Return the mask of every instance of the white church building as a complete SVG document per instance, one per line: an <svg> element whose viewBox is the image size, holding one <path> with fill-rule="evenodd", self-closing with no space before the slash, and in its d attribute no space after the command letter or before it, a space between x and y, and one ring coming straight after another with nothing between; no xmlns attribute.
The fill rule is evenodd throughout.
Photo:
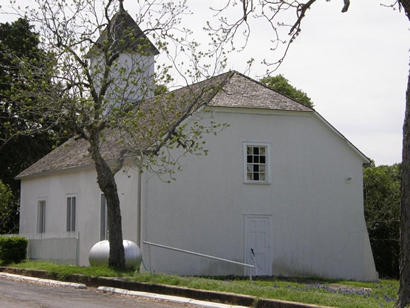
<svg viewBox="0 0 410 308"><path fill-rule="evenodd" d="M364 218L363 199L362 166L370 160L314 110L276 92L234 70L190 86L195 90L216 83L221 85L214 95L207 97L208 112L198 111L196 117L230 125L216 135L206 135L207 156L184 156L181 161L182 170L171 183L164 182L154 173L146 171L141 174L132 165L117 173L116 177L121 205L124 239L141 242L144 266L148 271L186 275L248 275L248 270L239 265L180 253L148 245L143 242L152 242L244 263L256 265L255 275L336 278L360 280L376 280L378 276L376 271ZM93 162L88 153L86 141L71 139L17 175L21 182L20 233L30 239L29 258L51 260L56 262L87 265L89 249L97 242L106 238L107 232L105 200L98 186ZM116 148L108 141L103 147L103 155L108 159L116 155ZM130 25L141 31L126 12L119 12L115 19L126 18ZM185 89L174 90L176 99ZM149 57L154 57L157 52L154 46Z"/></svg>

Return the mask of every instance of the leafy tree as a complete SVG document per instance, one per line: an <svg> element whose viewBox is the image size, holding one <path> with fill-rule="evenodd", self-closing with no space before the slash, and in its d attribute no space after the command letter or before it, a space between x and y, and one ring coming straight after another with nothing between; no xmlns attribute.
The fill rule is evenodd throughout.
<svg viewBox="0 0 410 308"><path fill-rule="evenodd" d="M155 96L165 94L167 91L168 93L168 87L167 89L166 85L160 84L158 85L156 85L154 89L154 94Z"/></svg>
<svg viewBox="0 0 410 308"><path fill-rule="evenodd" d="M194 121L188 126L184 121L207 102L206 97L211 97L219 86L188 87L182 95L176 97L174 92L168 92L153 98L155 84L167 84L170 80L170 70L173 66L178 74L188 82L203 76L198 62L204 53L198 55L198 44L190 38L190 29L179 27L180 15L186 12L185 1L174 2L153 0L141 2L137 20L139 26L144 25L147 30L142 31L124 9L122 1L107 0L99 2L93 1L37 0L38 7L21 13L39 26L43 46L51 56L49 62L44 65L19 59L15 63L22 73L25 87L13 87L11 95L28 106L24 111L46 119L52 119L52 126L60 125L77 140L81 139L87 143L89 154L95 164L98 185L105 196L107 204L110 251L109 266L119 268L125 267L120 205L115 177L116 173L124 167L124 162L132 159L140 171L145 168L171 175L178 170L177 161L163 148L178 150L180 155L189 154L200 154L204 153L202 133L218 131L222 125L213 122L203 123ZM157 53L157 48L166 56L171 64L158 65L156 74L151 69L151 57ZM188 55L194 63L184 70L178 58L181 52ZM33 94L42 98L34 105L30 104ZM106 156L103 149L108 146L115 152ZM155 48L145 36L149 34L155 42ZM48 80L53 81L59 87L48 87ZM206 57L212 57L212 53L206 53Z"/></svg>
<svg viewBox="0 0 410 308"><path fill-rule="evenodd" d="M263 77L260 81L261 82L272 89L308 107L313 108L313 103L310 98L306 93L301 90L297 89L289 83L289 81L282 75L281 74L274 76Z"/></svg>
<svg viewBox="0 0 410 308"><path fill-rule="evenodd" d="M247 0L242 0L242 13L234 20L229 18L223 13L236 11L237 2L226 0L218 9L214 9L218 17L217 22L207 24L207 30L211 32L214 50L219 50L228 45L233 50L237 48L237 38L241 36L245 46L254 24L262 25L259 23L253 23L254 19L264 22L266 27L272 34L272 51L276 50L285 43L284 51L277 61L264 60L269 74L278 68L285 58L291 44L300 35L302 28L302 22L314 3L319 2L318 0L287 0L275 1L263 0L259 1ZM410 305L410 189L410 74L409 72L407 86L403 132L403 150L401 170L401 203L400 226L400 286L397 305L401 308ZM410 0L405 0L392 1L391 7L403 10L410 22ZM341 1L342 12L348 12L350 0ZM287 31L285 39L283 29Z"/></svg>
<svg viewBox="0 0 410 308"><path fill-rule="evenodd" d="M14 198L12 192L9 187L0 180L0 234L16 232L19 229L15 228L18 226L18 217L17 212L16 214L17 209L14 205Z"/></svg>
<svg viewBox="0 0 410 308"><path fill-rule="evenodd" d="M366 221L377 270L381 276L388 277L399 277L399 236L400 208L400 164L395 164L391 166L376 166L372 165L365 168L363 174L364 196L364 205Z"/></svg>
<svg viewBox="0 0 410 308"><path fill-rule="evenodd" d="M40 68L48 62L48 58L53 56L39 48L39 40L38 35L34 32L26 19L21 18L10 24L8 23L0 24L0 111L1 126L0 145L2 150L10 141L21 135L26 135L25 132L32 134L37 133L48 133L49 128L43 120L29 111L39 102L38 98L32 93L24 100L19 100L12 94L18 89L22 90L27 88L27 81L22 70L22 64L29 65L34 65ZM46 86L50 86L50 80L42 80ZM31 79L36 80L36 75L34 74Z"/></svg>
<svg viewBox="0 0 410 308"><path fill-rule="evenodd" d="M38 102L39 97L32 95L30 101L18 100L12 94L15 89L24 89L26 85L17 61L25 61L29 63L33 63L38 66L49 57L39 46L39 38L26 19L20 18L14 22L0 24L0 160L1 164L0 173L0 179L12 190L12 196L9 201L11 210L6 213L16 217L9 217L8 223L2 226L1 233L18 232L18 202L20 193L19 184L14 178L18 173L26 168L50 151L56 142L56 127L52 131L46 118L31 113L29 109ZM46 84L51 85L50 79Z"/></svg>

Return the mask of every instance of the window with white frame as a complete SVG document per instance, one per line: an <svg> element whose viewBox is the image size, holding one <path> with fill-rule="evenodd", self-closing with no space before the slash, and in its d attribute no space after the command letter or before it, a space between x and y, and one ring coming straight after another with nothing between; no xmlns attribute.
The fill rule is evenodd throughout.
<svg viewBox="0 0 410 308"><path fill-rule="evenodd" d="M45 233L45 226L46 212L45 214L46 208L46 201L44 200L40 200L38 201L37 214L37 232L40 233Z"/></svg>
<svg viewBox="0 0 410 308"><path fill-rule="evenodd" d="M76 197L74 196L68 196L67 199L67 209L66 224L66 228L67 232L74 232L76 227Z"/></svg>
<svg viewBox="0 0 410 308"><path fill-rule="evenodd" d="M101 198L100 217L100 240L107 240L108 238L108 233L107 214L107 206L106 199L104 194L101 194Z"/></svg>
<svg viewBox="0 0 410 308"><path fill-rule="evenodd" d="M269 149L268 144L254 143L244 143L244 152L245 160L244 158L245 166L245 170L244 175L246 183L269 183Z"/></svg>

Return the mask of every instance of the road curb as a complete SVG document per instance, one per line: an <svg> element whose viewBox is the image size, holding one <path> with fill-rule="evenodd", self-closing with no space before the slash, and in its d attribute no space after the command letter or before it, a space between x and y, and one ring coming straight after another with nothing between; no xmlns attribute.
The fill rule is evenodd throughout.
<svg viewBox="0 0 410 308"><path fill-rule="evenodd" d="M119 278L97 277L90 277L76 274L68 275L60 275L40 270L34 270L5 267L0 267L0 272L4 272L46 279L51 279L69 282L81 283L91 287L96 287L103 286L128 290L153 293L176 296L185 297L193 299L213 302L234 305L244 306L258 308L325 308L325 306L314 305L280 300L259 298L251 296L231 293L205 290L196 289L192 289L184 287L158 284L154 284L130 281Z"/></svg>
<svg viewBox="0 0 410 308"><path fill-rule="evenodd" d="M9 279L20 281L26 281L33 282L45 285L54 286L64 287L68 287L80 289L85 289L87 288L85 284L80 283L66 282L54 280L38 278L34 277L25 276L7 273L0 273L0 277L3 277Z"/></svg>
<svg viewBox="0 0 410 308"><path fill-rule="evenodd" d="M211 302L198 300L189 298L169 295L165 295L145 292L136 291L132 291L124 289L115 288L109 287L101 286L96 289L105 293L110 293L123 295L140 297L144 298L153 299L164 300L184 304L188 304L192 306L196 306L208 308L246 308L245 306L231 305Z"/></svg>

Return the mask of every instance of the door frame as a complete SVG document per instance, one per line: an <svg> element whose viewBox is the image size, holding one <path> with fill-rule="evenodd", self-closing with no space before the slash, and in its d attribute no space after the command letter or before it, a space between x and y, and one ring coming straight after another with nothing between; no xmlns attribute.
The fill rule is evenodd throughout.
<svg viewBox="0 0 410 308"><path fill-rule="evenodd" d="M269 245L270 249L268 252L268 259L273 259L272 244L272 215L270 214L253 214L245 213L247 214L242 214L243 226L243 257L244 263L247 263L247 231L248 233L247 226L247 219L250 218L263 218L268 219L269 225L269 234L268 247ZM249 271L250 269L246 267L244 267L244 275L249 275ZM263 275L259 275L257 272L253 271L252 274L258 276L265 276ZM273 272L271 272L269 276L271 276Z"/></svg>

